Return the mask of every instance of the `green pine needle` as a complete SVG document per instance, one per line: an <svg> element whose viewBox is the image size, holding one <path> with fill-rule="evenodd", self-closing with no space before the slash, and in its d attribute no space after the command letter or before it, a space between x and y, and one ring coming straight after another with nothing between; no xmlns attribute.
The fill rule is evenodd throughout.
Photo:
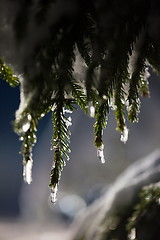
<svg viewBox="0 0 160 240"><path fill-rule="evenodd" d="M0 78L4 80L8 83L9 83L10 86L13 87L17 86L19 84L19 80L17 76L13 74L13 72L11 68L12 67L7 66L2 60L0 57Z"/></svg>

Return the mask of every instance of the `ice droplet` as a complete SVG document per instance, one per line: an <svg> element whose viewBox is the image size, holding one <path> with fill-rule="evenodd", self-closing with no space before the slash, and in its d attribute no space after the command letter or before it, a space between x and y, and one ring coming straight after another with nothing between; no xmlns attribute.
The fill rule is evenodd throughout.
<svg viewBox="0 0 160 240"><path fill-rule="evenodd" d="M97 157L100 159L101 163L105 163L104 152L104 145L102 144L100 148L97 149Z"/></svg>
<svg viewBox="0 0 160 240"><path fill-rule="evenodd" d="M32 182L32 170L33 160L31 159L32 160L28 160L26 164L24 165L23 169L23 173L24 181L29 184Z"/></svg>
<svg viewBox="0 0 160 240"><path fill-rule="evenodd" d="M42 119L45 115L43 112L41 115L41 117Z"/></svg>
<svg viewBox="0 0 160 240"><path fill-rule="evenodd" d="M27 114L27 118L29 122L30 121L32 120L32 116L29 114Z"/></svg>
<svg viewBox="0 0 160 240"><path fill-rule="evenodd" d="M51 187L51 192L50 196L52 204L53 203L55 203L57 199L57 192L58 188L56 183L55 187Z"/></svg>
<svg viewBox="0 0 160 240"><path fill-rule="evenodd" d="M128 139L128 135L129 131L127 127L125 125L123 132L122 132L120 140L125 143L126 143Z"/></svg>
<svg viewBox="0 0 160 240"><path fill-rule="evenodd" d="M22 126L22 130L24 133L27 132L30 127L30 123L32 119L32 116L29 114L27 114L27 119L25 120L23 125Z"/></svg>
<svg viewBox="0 0 160 240"><path fill-rule="evenodd" d="M90 117L94 117L95 115L95 106L94 108L93 103L94 102L90 101L88 103L88 113Z"/></svg>
<svg viewBox="0 0 160 240"><path fill-rule="evenodd" d="M30 122L29 121L27 122L24 124L23 123L22 130L23 132L27 132L30 127Z"/></svg>

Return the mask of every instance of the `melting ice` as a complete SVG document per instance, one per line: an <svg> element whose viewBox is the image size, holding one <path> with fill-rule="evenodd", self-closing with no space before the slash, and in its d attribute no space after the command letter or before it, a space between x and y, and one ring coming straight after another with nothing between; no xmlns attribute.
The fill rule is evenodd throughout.
<svg viewBox="0 0 160 240"><path fill-rule="evenodd" d="M24 165L23 169L23 173L24 181L29 184L32 182L32 170L33 160L28 160L26 164Z"/></svg>
<svg viewBox="0 0 160 240"><path fill-rule="evenodd" d="M27 132L30 127L30 122L25 122L27 123L23 124L22 129L23 132Z"/></svg>
<svg viewBox="0 0 160 240"><path fill-rule="evenodd" d="M53 203L55 203L57 199L57 192L58 188L56 183L56 186L51 188L51 192L50 196L52 204Z"/></svg>
<svg viewBox="0 0 160 240"><path fill-rule="evenodd" d="M22 126L22 130L24 133L27 132L30 127L30 123L32 119L32 116L29 114L27 114L27 118Z"/></svg>
<svg viewBox="0 0 160 240"><path fill-rule="evenodd" d="M97 149L97 157L100 159L101 163L105 163L104 152L104 145L102 144L100 148Z"/></svg>
<svg viewBox="0 0 160 240"><path fill-rule="evenodd" d="M128 139L128 135L129 131L127 127L125 125L122 135L121 133L121 137L120 140L125 143L126 143Z"/></svg>

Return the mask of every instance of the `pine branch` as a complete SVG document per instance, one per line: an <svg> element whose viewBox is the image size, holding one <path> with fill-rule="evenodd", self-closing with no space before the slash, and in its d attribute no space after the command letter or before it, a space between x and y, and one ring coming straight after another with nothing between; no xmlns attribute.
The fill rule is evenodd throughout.
<svg viewBox="0 0 160 240"><path fill-rule="evenodd" d="M3 62L1 58L0 59L0 78L4 80L8 83L9 83L10 86L13 87L17 86L19 84L19 80L17 76L13 74L13 73L12 69Z"/></svg>
<svg viewBox="0 0 160 240"><path fill-rule="evenodd" d="M103 152L104 146L102 137L103 135L103 129L106 128L107 121L107 117L106 116L109 111L107 102L104 99L103 103L99 104L98 105L96 108L95 117L96 121L94 125L94 143L97 149L97 155L102 163L106 162L105 161Z"/></svg>
<svg viewBox="0 0 160 240"><path fill-rule="evenodd" d="M15 121L14 126L15 131L20 135L20 139L22 142L21 153L23 157L23 173L24 181L29 184L32 182L32 166L33 162L32 155L32 151L33 147L36 142L36 132L37 120L32 117L29 113L25 112L23 112L22 116L24 117L19 120L20 121Z"/></svg>
<svg viewBox="0 0 160 240"><path fill-rule="evenodd" d="M131 77L130 84L129 94L128 98L129 102L128 115L128 119L132 122L136 122L138 121L138 117L137 116L139 112L140 106L140 101L139 96L141 91L142 92L144 89L146 95L148 95L147 84L146 80L145 79L145 74L147 65L146 64L146 59L147 51L148 45L147 47L147 42L143 42L143 39L140 47L139 45L139 54L137 57L135 65L134 70Z"/></svg>
<svg viewBox="0 0 160 240"><path fill-rule="evenodd" d="M159 220L158 213L160 210L159 202L160 194L160 188L159 183L155 183L157 184L151 184L142 188L142 190L139 195L139 203L137 204L131 217L129 218L127 226L127 230L130 234L128 235L132 235L133 231L136 238L137 239L145 238L150 239L156 239L159 235ZM154 224L151 223L155 222L154 223Z"/></svg>
<svg viewBox="0 0 160 240"><path fill-rule="evenodd" d="M71 82L72 94L76 104L86 113L87 109L86 108L87 103L87 99L82 87L79 84L75 82Z"/></svg>
<svg viewBox="0 0 160 240"><path fill-rule="evenodd" d="M70 134L71 134L68 128L72 124L71 122L71 118L65 116L65 112L66 113L73 111L74 108L71 103L67 102L64 102L63 96L59 94L59 98L54 104L53 117L52 117L54 128L54 133L52 139L52 149L54 149L54 161L51 172L50 183L49 185L51 189L51 201L54 202L56 201L56 192L59 182L63 168L66 164L66 159L68 162L69 158L68 153L70 153L69 142L70 144Z"/></svg>
<svg viewBox="0 0 160 240"><path fill-rule="evenodd" d="M155 0L153 5L150 0L134 1L119 0L109 1L69 1L67 9L60 9L61 1L48 0L28 1L24 0L19 5L17 11L17 15L14 20L14 27L16 39L16 48L21 43L20 49L29 49L27 44L33 41L32 52L27 53L26 60L22 65L24 72L24 79L20 80L21 88L21 101L19 109L16 114L15 127L15 131L23 138L22 149L22 153L24 157L24 167L31 166L32 160L32 148L36 140L35 136L36 126L38 122L44 115L53 110L53 116L54 132L52 141L54 150L54 162L51 174L51 181L50 185L53 192L52 200L55 201L57 188L62 170L65 162L68 158L70 135L68 128L70 121L64 108L70 110L74 109L73 105L78 105L86 113L92 117L95 117L96 121L94 126L95 144L98 149L100 158L104 163L102 133L106 125L106 117L110 107L114 110L117 121L117 128L122 134L121 140L126 142L128 131L125 124L125 117L126 107L129 101L128 112L128 119L132 122L138 121L138 116L140 104L140 95L145 96L149 95L147 77L146 73L147 61L159 74L160 50L160 45L156 41L156 34L152 37L150 33L150 19L152 16ZM0 77L7 81L12 86L17 85L19 81L10 68L0 59ZM82 59L86 72L80 76L81 81L77 79L74 73L74 68L76 60L76 50L78 50ZM58 9L58 13L57 18L49 19L47 14L56 9ZM39 38L35 35L41 31L46 30L46 35Z"/></svg>

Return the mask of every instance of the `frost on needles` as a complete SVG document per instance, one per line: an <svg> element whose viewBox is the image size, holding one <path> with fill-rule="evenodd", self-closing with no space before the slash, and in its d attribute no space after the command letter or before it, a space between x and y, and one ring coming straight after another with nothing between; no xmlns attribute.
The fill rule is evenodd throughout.
<svg viewBox="0 0 160 240"><path fill-rule="evenodd" d="M54 159L50 177L51 199L55 203L57 190L63 168L69 159L70 147L69 148L70 138L71 114L78 106L88 115L95 118L94 131L95 138L94 143L97 149L97 154L102 163L106 162L103 153L104 146L103 139L103 130L106 126L110 108L114 111L117 122L117 129L121 135L121 140L125 143L128 137L127 118L131 122L137 122L140 108L140 96L148 96L148 69L149 65L159 74L160 50L158 31L160 14L157 10L159 6L157 1L147 0L132 1L120 0L109 1L103 0L84 1L80 0L72 1L59 0L43 1L8 1L0 1L0 18L1 22L0 29L1 36L0 47L0 78L5 79L12 87L20 83L20 105L17 111L14 126L15 132L19 135L22 142L21 154L23 155L24 175L24 181L31 183L32 157L32 149L36 141L36 128L39 120L49 112L52 112L53 131L52 146L54 153ZM9 42L10 49L6 49L5 45L6 37ZM8 3L12 12L12 18L7 9Z"/></svg>

